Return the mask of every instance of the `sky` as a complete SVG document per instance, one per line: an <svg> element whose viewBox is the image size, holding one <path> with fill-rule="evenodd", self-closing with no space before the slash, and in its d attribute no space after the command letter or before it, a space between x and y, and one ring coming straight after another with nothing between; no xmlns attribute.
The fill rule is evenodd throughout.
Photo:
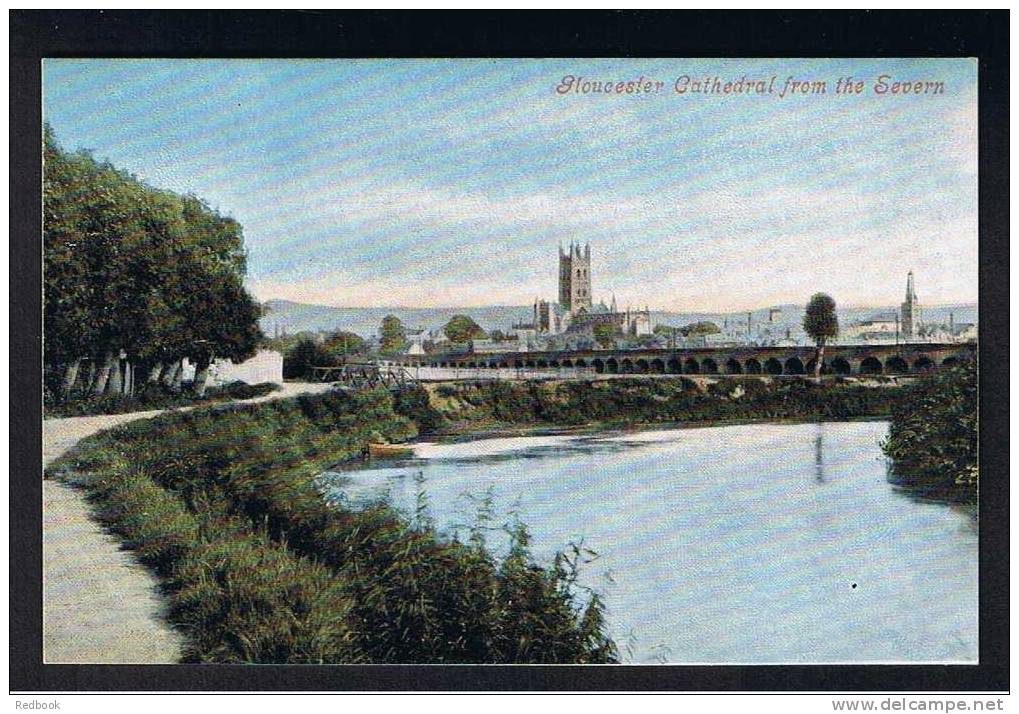
<svg viewBox="0 0 1019 714"><path fill-rule="evenodd" d="M738 59L370 60L45 60L43 114L66 149L86 148L156 187L195 194L242 223L249 257L247 284L256 297L339 306L462 306L531 304L535 298L557 299L557 246L575 241L591 244L594 299L675 311L725 311L804 302L819 290L846 306L892 305L904 299L906 273L913 269L920 301L932 305L977 300L977 124L975 59L896 60ZM775 81L774 92L761 94L676 93L676 81L682 77ZM615 83L643 78L662 83L660 91L640 94L558 93L564 76ZM873 90L880 74L895 80L942 81L943 94L879 95ZM826 82L824 95L783 92L787 78ZM835 94L835 82L846 75L864 83L861 94Z"/></svg>

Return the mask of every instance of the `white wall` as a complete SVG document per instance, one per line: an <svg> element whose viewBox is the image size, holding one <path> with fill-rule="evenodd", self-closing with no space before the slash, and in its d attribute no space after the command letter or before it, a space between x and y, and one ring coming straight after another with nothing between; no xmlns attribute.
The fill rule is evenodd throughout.
<svg viewBox="0 0 1019 714"><path fill-rule="evenodd" d="M220 385L240 381L250 384L268 383L283 384L283 357L280 352L268 350L260 350L254 357L239 364L234 364L228 360L217 360L210 366L209 383L213 385Z"/></svg>
<svg viewBox="0 0 1019 714"><path fill-rule="evenodd" d="M229 359L216 359L210 366L207 386L218 386L237 381L253 384L270 383L283 384L283 355L279 352L268 350L260 350L254 357L239 364L233 364ZM195 366L185 359L184 362L183 381L193 380L195 375Z"/></svg>

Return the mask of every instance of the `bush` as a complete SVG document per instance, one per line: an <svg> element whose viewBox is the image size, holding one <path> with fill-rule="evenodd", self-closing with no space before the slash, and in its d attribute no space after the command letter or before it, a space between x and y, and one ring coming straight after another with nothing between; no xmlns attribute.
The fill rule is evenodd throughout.
<svg viewBox="0 0 1019 714"><path fill-rule="evenodd" d="M510 424L540 423L575 425L599 423L625 425L633 424L792 418L826 418L835 419L889 416L898 388L878 389L848 384L826 383L819 385L810 380L785 380L768 383L760 379L738 379L723 377L702 391L688 378L646 380L641 378L586 381L515 382L501 381L472 384L440 385L435 388L435 395L450 400L449 408L444 407L446 418L473 421L493 419Z"/></svg>
<svg viewBox="0 0 1019 714"><path fill-rule="evenodd" d="M977 366L975 360L966 360L946 370L928 375L903 389L901 398L894 404L888 437L881 446L891 460L891 475L894 480L933 497L975 502L979 488L978 463L978 397Z"/></svg>

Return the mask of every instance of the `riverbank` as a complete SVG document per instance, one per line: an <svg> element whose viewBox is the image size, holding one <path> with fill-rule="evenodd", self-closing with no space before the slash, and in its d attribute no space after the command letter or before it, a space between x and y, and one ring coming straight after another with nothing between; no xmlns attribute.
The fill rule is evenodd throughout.
<svg viewBox="0 0 1019 714"><path fill-rule="evenodd" d="M159 580L123 547L123 543L101 527L83 491L55 479L44 479L42 487L43 539L43 658L49 664L169 664L180 660L185 638L167 622L165 598L159 593ZM44 419L42 424L43 464L44 470L75 447L83 439L118 426L159 416L166 410L151 410L142 412ZM251 399L251 403L329 389L328 385L288 384L276 393Z"/></svg>
<svg viewBox="0 0 1019 714"><path fill-rule="evenodd" d="M405 441L417 435L415 423L394 411L391 396L383 390L356 394L333 391L255 405L232 405L165 414L87 438L48 469L51 476L84 489L98 519L154 573L166 598L168 619L186 638L182 659L191 662L336 663L379 662L613 662L616 658L614 645L603 637L598 599L578 601L565 572L530 562L525 531L518 531L513 556L497 563L480 542L452 543L426 525L407 521L385 505L355 512L329 507L313 481L328 465L349 458L378 434L390 441Z"/></svg>
<svg viewBox="0 0 1019 714"><path fill-rule="evenodd" d="M517 533L516 557L499 563L479 544L448 542L429 527L411 523L385 506L354 512L328 507L321 498L314 479L331 465L353 458L376 434L396 443L452 427L457 416L465 435L470 424L475 435L494 425L493 418L520 428L613 424L617 426L731 419L789 419L801 412L830 418L884 415L895 390L785 383L772 387L720 382L707 393L682 381L613 380L604 385L488 385L487 392L462 385L435 385L437 399L425 387L400 393L396 400L383 391L355 394L331 392L253 405L227 405L165 414L85 438L74 452L55 461L48 473L86 491L97 518L154 573L166 598L168 618L187 637L181 657L186 661L249 662L614 662L615 647L603 634L597 598L582 608L561 571L541 567L529 560L526 532ZM618 410L612 420L603 419L609 409Z"/></svg>
<svg viewBox="0 0 1019 714"><path fill-rule="evenodd" d="M749 379L722 379L705 386L686 377L655 380L629 379L583 382L574 381L458 383L427 384L400 394L394 408L417 423L423 433L441 436L495 434L518 430L584 430L625 428L632 425L677 426L702 426L767 422L888 418L900 389L892 385L881 388L851 383L826 382L820 385L808 380L773 382Z"/></svg>

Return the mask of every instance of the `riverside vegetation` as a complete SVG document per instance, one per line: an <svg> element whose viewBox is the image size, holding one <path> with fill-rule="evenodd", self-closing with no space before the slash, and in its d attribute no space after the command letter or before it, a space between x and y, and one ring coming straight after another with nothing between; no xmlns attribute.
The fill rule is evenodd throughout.
<svg viewBox="0 0 1019 714"><path fill-rule="evenodd" d="M941 372L930 375L903 389L900 398L894 402L888 436L882 446L892 463L891 472L894 480L916 492L937 499L976 502L979 492L978 445L978 382L977 365L974 360L966 360Z"/></svg>
<svg viewBox="0 0 1019 714"><path fill-rule="evenodd" d="M52 466L49 473L85 488L99 519L116 534L156 573L169 600L169 618L188 638L184 661L288 663L392 662L514 662L603 663L617 660L615 645L605 636L601 602L575 589L568 557L545 569L530 561L525 528L514 526L511 553L499 562L487 551L480 527L466 543L441 536L423 519L408 519L384 503L355 511L328 505L317 488L315 477L330 466L356 455L375 434L396 442L414 437L416 424L395 410L391 395L383 391L354 394L335 392L251 405L230 405L164 415L95 435Z"/></svg>
<svg viewBox="0 0 1019 714"><path fill-rule="evenodd" d="M482 428L496 419L506 423L561 424L798 417L886 416L897 390L853 385L721 380L704 392L689 380L617 380L602 382L450 384L399 392L329 393L249 405L219 405L139 421L90 437L51 467L48 474L85 488L99 518L158 575L169 602L169 618L187 637L186 661L324 663L347 662L520 662L597 663L617 661L617 649L606 634L601 600L577 587L568 556L545 568L531 561L525 527L509 525L513 544L507 557L498 560L485 545L484 528L476 528L466 543L436 531L427 519L400 513L384 502L355 510L324 501L315 477L340 462L357 457L366 442L379 436L395 443L452 427L451 416Z"/></svg>
<svg viewBox="0 0 1019 714"><path fill-rule="evenodd" d="M46 417L63 417L99 414L120 414L140 411L204 405L238 399L249 399L269 394L280 389L279 384L271 383L250 384L239 381L207 388L201 397L185 382L179 392L160 384L146 384L137 393L130 395L109 393L97 396L86 393L74 394L70 399L44 404Z"/></svg>

